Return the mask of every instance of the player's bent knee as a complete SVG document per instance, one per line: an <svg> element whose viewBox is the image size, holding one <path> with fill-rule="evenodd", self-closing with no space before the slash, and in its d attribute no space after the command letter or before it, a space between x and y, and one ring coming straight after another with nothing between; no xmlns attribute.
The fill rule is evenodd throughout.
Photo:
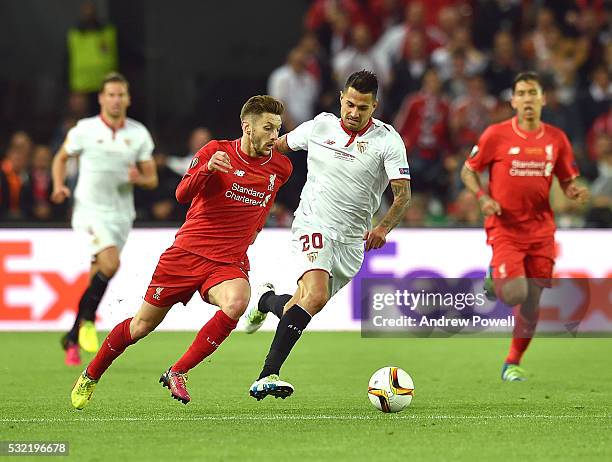
<svg viewBox="0 0 612 462"><path fill-rule="evenodd" d="M221 308L224 313L231 318L235 320L239 319L246 310L248 303L248 298L242 297L238 297L230 300L224 304Z"/></svg>
<svg viewBox="0 0 612 462"><path fill-rule="evenodd" d="M130 333L133 340L137 340L146 336L151 332L156 329L158 325L162 322L168 312L171 308L171 306L165 307L159 307L152 305L145 301L144 301L142 305L131 321L130 326Z"/></svg>
<svg viewBox="0 0 612 462"><path fill-rule="evenodd" d="M163 316L160 320L154 318L148 319L146 317L142 317L137 314L133 319L130 325L130 333L133 340L138 340L143 338L153 331L159 324L163 318Z"/></svg>
<svg viewBox="0 0 612 462"><path fill-rule="evenodd" d="M152 323L142 320L143 319L134 318L130 325L130 335L134 341L141 339L145 337L154 330L156 326Z"/></svg>
<svg viewBox="0 0 612 462"><path fill-rule="evenodd" d="M507 290L502 289L502 299L507 305L512 306L522 304L527 300L527 289L519 288L515 287Z"/></svg>
<svg viewBox="0 0 612 462"><path fill-rule="evenodd" d="M301 301L301 305L312 315L313 315L321 311L328 301L329 297L326 291L309 291L302 297Z"/></svg>
<svg viewBox="0 0 612 462"><path fill-rule="evenodd" d="M117 272L119 269L120 265L120 261L118 260L113 260L115 261L111 261L99 262L100 270L103 274L109 278L113 277Z"/></svg>
<svg viewBox="0 0 612 462"><path fill-rule="evenodd" d="M529 289L527 279L523 277L519 277L505 280L502 280L501 285L498 289L498 295L505 304L512 306L525 303L528 297Z"/></svg>

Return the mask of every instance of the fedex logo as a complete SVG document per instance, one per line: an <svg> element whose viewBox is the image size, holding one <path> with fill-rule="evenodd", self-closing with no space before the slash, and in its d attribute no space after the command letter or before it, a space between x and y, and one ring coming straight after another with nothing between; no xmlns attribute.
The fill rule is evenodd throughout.
<svg viewBox="0 0 612 462"><path fill-rule="evenodd" d="M14 259L24 259L33 258L31 241L10 241L8 242L0 242L0 321L49 321L58 320L67 312L71 313L75 312L82 294L88 284L88 275L86 271L78 274L75 278L67 278L59 272L38 270L22 270L12 269L8 262ZM29 299L29 303L11 301L11 296L12 291L20 291ZM39 296L42 292L49 294L43 298Z"/></svg>

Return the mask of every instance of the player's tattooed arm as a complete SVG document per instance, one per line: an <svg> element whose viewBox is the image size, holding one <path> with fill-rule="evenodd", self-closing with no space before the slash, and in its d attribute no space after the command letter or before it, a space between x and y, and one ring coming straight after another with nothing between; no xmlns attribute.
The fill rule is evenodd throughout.
<svg viewBox="0 0 612 462"><path fill-rule="evenodd" d="M410 203L411 196L410 181L402 179L391 180L391 186L394 196L394 200L392 205L379 224L371 231L367 231L364 236L366 251L382 247L386 241L386 236L393 228L399 224L406 210Z"/></svg>
<svg viewBox="0 0 612 462"><path fill-rule="evenodd" d="M274 149L279 152L285 154L291 152L292 152L292 150L289 146L287 142L287 136L286 134L277 139L274 145Z"/></svg>
<svg viewBox="0 0 612 462"><path fill-rule="evenodd" d="M395 179L390 181L391 186L394 196L394 200L391 207L378 225L384 227L389 231L395 227L400 223L403 216L410 203L411 197L410 181L402 179Z"/></svg>

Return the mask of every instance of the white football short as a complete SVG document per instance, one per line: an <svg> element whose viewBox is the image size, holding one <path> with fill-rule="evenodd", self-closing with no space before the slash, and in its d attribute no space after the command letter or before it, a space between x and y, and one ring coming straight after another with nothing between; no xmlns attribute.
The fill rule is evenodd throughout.
<svg viewBox="0 0 612 462"><path fill-rule="evenodd" d="M106 221L92 217L87 217L74 214L72 220L72 225L73 229L82 235L85 235L92 261L95 261L95 256L103 250L110 247L117 247L120 253L126 242L129 234L132 228L132 222Z"/></svg>
<svg viewBox="0 0 612 462"><path fill-rule="evenodd" d="M326 237L325 232L311 227L292 228L292 250L296 283L307 272L313 270L324 270L330 274L329 297L333 296L353 278L361 267L364 257L364 250L363 243L356 243L346 244Z"/></svg>

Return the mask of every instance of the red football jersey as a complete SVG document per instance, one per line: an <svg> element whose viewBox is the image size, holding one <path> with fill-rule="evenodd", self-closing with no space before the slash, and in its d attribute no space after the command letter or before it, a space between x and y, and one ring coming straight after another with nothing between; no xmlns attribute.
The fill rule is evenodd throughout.
<svg viewBox="0 0 612 462"><path fill-rule="evenodd" d="M290 177L292 170L292 164L288 158L273 150L272 155L256 158L250 157L240 149L240 139L230 141L211 141L197 152L193 159L190 167L178 186L176 192L177 200L182 203L191 202L185 222L176 235L175 246L214 261L229 263L240 263L248 268L247 249L263 226L279 189ZM228 154L232 168L228 173L208 171L207 165L213 154L218 151L222 151Z"/></svg>
<svg viewBox="0 0 612 462"><path fill-rule="evenodd" d="M467 167L474 171L482 171L488 167L490 175L489 184L490 196L501 205L501 216L493 215L485 219L485 226L490 237L497 234L508 234L521 241L534 241L550 237L554 234L555 228L553 213L550 207L549 196L553 173L563 182L579 176L570 143L563 131L551 125L543 123L537 131L525 132L519 128L517 118L515 117L509 120L489 126L481 136L466 162Z"/></svg>
<svg viewBox="0 0 612 462"><path fill-rule="evenodd" d="M426 94L421 92L406 98L396 117L394 125L404 141L410 160L411 150L416 148L420 150L420 156L429 159L433 159L445 154L448 149L449 143L448 121L449 111L448 103L443 98Z"/></svg>

